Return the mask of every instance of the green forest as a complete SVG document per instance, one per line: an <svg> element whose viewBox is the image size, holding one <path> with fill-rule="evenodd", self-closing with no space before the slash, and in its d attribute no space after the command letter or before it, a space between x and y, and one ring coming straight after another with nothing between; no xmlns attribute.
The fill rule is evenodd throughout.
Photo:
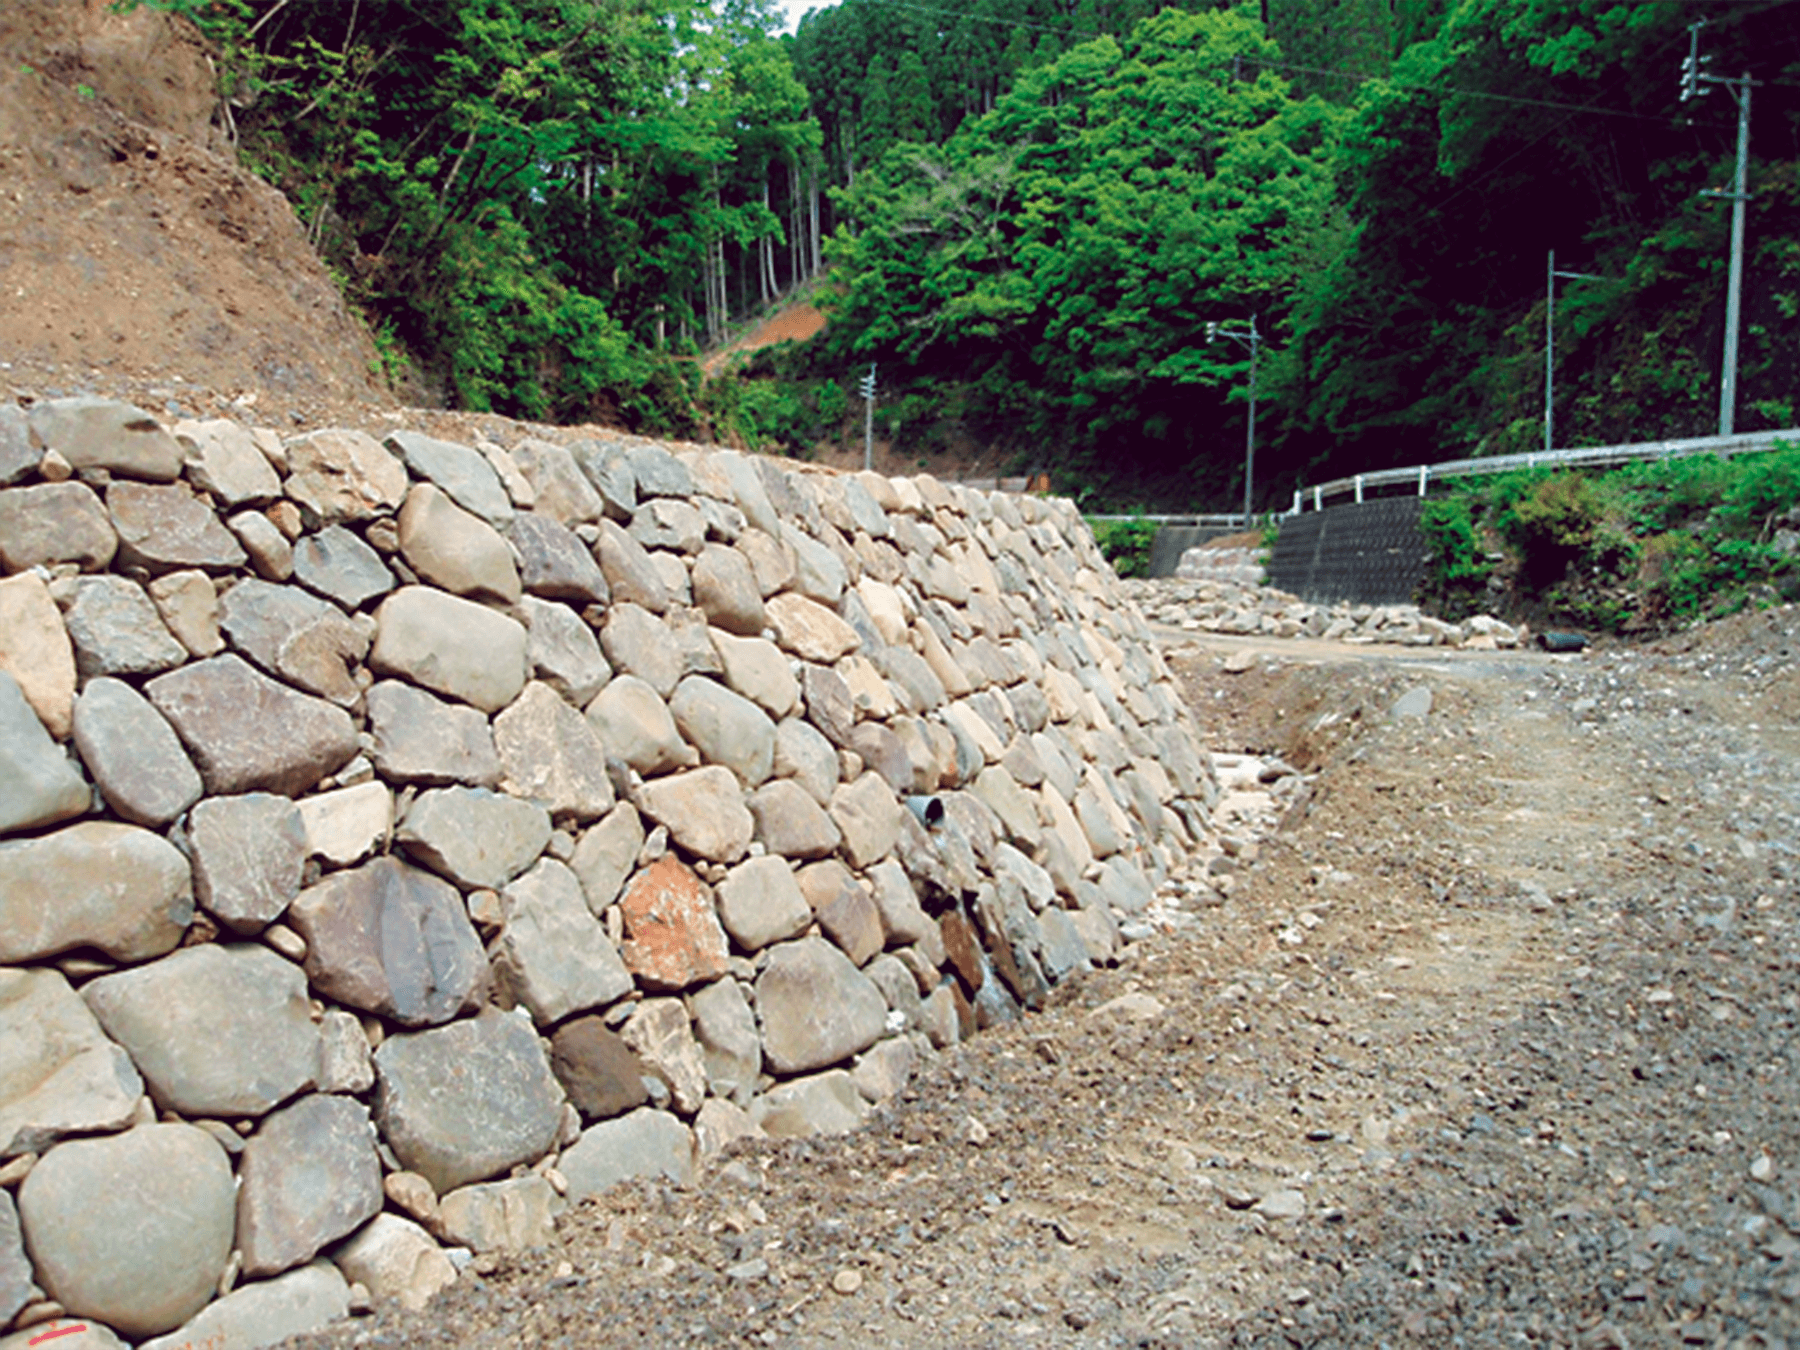
<svg viewBox="0 0 1800 1350"><path fill-rule="evenodd" d="M1741 78L1753 80L1737 430L1794 426L1800 393L1800 3L1795 0L1267 0L1154 9L1144 0L849 0L809 12L790 35L769 0L144 0L192 17L216 51L220 124L243 162L284 191L374 335L391 374L454 406L726 441L796 454L861 431L858 377L879 370L878 432L926 468L941 451L980 449L1013 472L1045 472L1084 503L1228 510L1241 503L1249 351L1227 336L1257 325L1257 508L1284 507L1295 485L1342 473L1542 445L1547 284L1555 284L1556 444L1575 446L1716 430L1730 228L1732 184ZM825 332L710 380L698 359L756 316L799 295L826 311ZM1703 60L1683 100L1683 62L1694 48Z"/></svg>

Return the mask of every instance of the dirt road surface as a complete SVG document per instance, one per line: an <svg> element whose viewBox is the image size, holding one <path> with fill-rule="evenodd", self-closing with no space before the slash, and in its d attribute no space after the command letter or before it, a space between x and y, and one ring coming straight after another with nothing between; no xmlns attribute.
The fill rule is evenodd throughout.
<svg viewBox="0 0 1800 1350"><path fill-rule="evenodd" d="M1567 657L1498 653L1478 658L1269 642L1250 671L1221 670L1242 641L1178 636L1169 649L1214 748L1282 758L1305 775L1282 800L1239 780L1219 807L1239 855L1168 910L1119 965L1066 984L1051 1011L946 1053L871 1128L849 1138L752 1146L687 1192L629 1186L566 1216L559 1247L517 1259L483 1259L425 1313L383 1312L305 1342L314 1346L1407 1346L1800 1346L1800 940L1794 883L1800 837L1800 613L1790 609L1730 621L1660 647ZM1226 776L1254 780L1258 759L1225 759Z"/></svg>

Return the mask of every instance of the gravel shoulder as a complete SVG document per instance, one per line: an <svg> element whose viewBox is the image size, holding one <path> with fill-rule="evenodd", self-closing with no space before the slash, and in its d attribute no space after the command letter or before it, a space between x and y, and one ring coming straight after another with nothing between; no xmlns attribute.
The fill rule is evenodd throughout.
<svg viewBox="0 0 1800 1350"><path fill-rule="evenodd" d="M421 1315L386 1311L305 1341L312 1346L782 1345L1005 1346L1386 1345L1776 1346L1800 1343L1799 939L1794 881L1800 832L1800 678L1794 672L1800 616L1790 609L1733 620L1657 647L1558 658L1265 643L1249 671L1223 671L1235 641L1171 634L1169 651L1214 748L1281 758L1300 772L1276 795L1255 780L1259 759L1228 757L1220 822L1238 853L1154 911L1157 935L1129 947L1122 964L1064 985L1050 1011L942 1055L873 1126L851 1137L748 1147L688 1192L629 1186L564 1218L559 1247L517 1259L485 1260Z"/></svg>

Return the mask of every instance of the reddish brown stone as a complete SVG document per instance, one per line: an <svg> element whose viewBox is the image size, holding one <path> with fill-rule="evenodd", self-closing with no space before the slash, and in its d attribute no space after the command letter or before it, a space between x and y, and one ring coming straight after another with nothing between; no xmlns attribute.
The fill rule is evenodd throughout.
<svg viewBox="0 0 1800 1350"><path fill-rule="evenodd" d="M948 960L968 990L976 990L982 985L983 975L979 938L971 922L959 911L951 911L939 918L939 926Z"/></svg>
<svg viewBox="0 0 1800 1350"><path fill-rule="evenodd" d="M633 877L619 901L627 937L620 950L627 967L642 984L653 990L678 990L719 977L728 971L728 946L726 936L716 916L710 891L687 866L670 853Z"/></svg>

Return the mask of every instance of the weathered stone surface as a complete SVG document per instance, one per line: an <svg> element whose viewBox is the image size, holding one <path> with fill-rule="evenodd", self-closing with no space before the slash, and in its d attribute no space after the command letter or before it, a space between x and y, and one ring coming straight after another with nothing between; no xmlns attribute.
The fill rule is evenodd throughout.
<svg viewBox="0 0 1800 1350"><path fill-rule="evenodd" d="M295 576L303 585L351 610L355 610L371 598L388 593L395 585L394 576L377 552L353 532L341 526L334 525L301 538L295 546L294 557Z"/></svg>
<svg viewBox="0 0 1800 1350"><path fill-rule="evenodd" d="M798 783L821 805L829 803L839 780L839 760L835 749L815 727L797 717L790 717L778 724L774 766L774 771L780 778L791 778Z"/></svg>
<svg viewBox="0 0 1800 1350"><path fill-rule="evenodd" d="M288 921L307 942L306 973L317 992L342 1004L391 1018L407 1026L436 1025L478 1005L488 974L488 962L457 892L440 879L385 855L355 869L333 873L300 894L288 908Z"/></svg>
<svg viewBox="0 0 1800 1350"><path fill-rule="evenodd" d="M96 1318L136 1341L175 1328L197 1312L214 1293L232 1248L235 1200L231 1168L222 1147L205 1131L185 1124L156 1124L110 1136L66 1142L51 1151L31 1170L19 1192L20 1217L40 1285L73 1315Z"/></svg>
<svg viewBox="0 0 1800 1350"><path fill-rule="evenodd" d="M768 619L781 646L807 661L828 664L860 646L860 640L852 627L823 605L796 592L784 592L768 600L766 608Z"/></svg>
<svg viewBox="0 0 1800 1350"><path fill-rule="evenodd" d="M141 586L124 576L83 577L77 584L76 598L65 614L65 625L74 645L78 670L83 676L152 674L169 669L188 659L187 649L172 636Z"/></svg>
<svg viewBox="0 0 1800 1350"><path fill-rule="evenodd" d="M237 656L226 654L183 667L150 681L144 692L174 728L192 755L208 792L218 795L264 790L292 796L302 793L349 761L358 750L354 724L344 710L326 701L296 692L260 673Z"/></svg>
<svg viewBox="0 0 1800 1350"><path fill-rule="evenodd" d="M21 1229L16 1208L10 1191L0 1190L0 1326L9 1323L17 1312L37 1296L31 1264L24 1250Z"/></svg>
<svg viewBox="0 0 1800 1350"><path fill-rule="evenodd" d="M118 1130L129 1121L143 1089L142 1080L123 1049L107 1039L87 1006L57 970L0 968L0 1159L27 1152L41 1152L63 1135ZM11 1317L5 1306L4 1275L0 1273L0 1317Z"/></svg>
<svg viewBox="0 0 1800 1350"><path fill-rule="evenodd" d="M541 1156L553 1144L561 1124L563 1092L552 1073L527 1015L490 1011L433 1030L389 1036L376 1051L377 1085L376 1118L383 1134L403 1164L426 1177L440 1195L465 1183L484 1180Z"/></svg>
<svg viewBox="0 0 1800 1350"><path fill-rule="evenodd" d="M241 1286L206 1308L171 1334L142 1343L138 1350L198 1350L215 1347L250 1348L277 1344L292 1336L318 1330L349 1315L350 1289L344 1277L333 1263L321 1259L274 1279Z"/></svg>
<svg viewBox="0 0 1800 1350"><path fill-rule="evenodd" d="M565 448L542 440L528 439L513 447L511 452L513 460L535 490L535 510L570 527L599 519L602 502Z"/></svg>
<svg viewBox="0 0 1800 1350"><path fill-rule="evenodd" d="M726 683L735 692L756 703L776 718L786 717L799 703L800 689L787 659L773 643L758 637L738 637L714 628L709 635L718 657Z"/></svg>
<svg viewBox="0 0 1800 1350"><path fill-rule="evenodd" d="M0 834L35 828L86 813L91 804L91 792L74 764L52 739L11 675L0 671ZM6 908L5 897L0 894L0 912Z"/></svg>
<svg viewBox="0 0 1800 1350"><path fill-rule="evenodd" d="M688 1013L681 999L653 998L639 1002L621 1030L621 1039L634 1051L652 1075L667 1085L676 1110L687 1116L697 1110L706 1093L705 1071L700 1049L693 1036Z"/></svg>
<svg viewBox="0 0 1800 1350"><path fill-rule="evenodd" d="M376 1300L391 1300L410 1311L422 1310L434 1293L456 1281L456 1267L420 1225L394 1214L381 1213L333 1252L333 1261L346 1279L362 1284Z"/></svg>
<svg viewBox="0 0 1800 1350"><path fill-rule="evenodd" d="M334 867L344 867L362 861L386 842L393 824L393 798L389 787L378 781L370 781L303 798L299 803L308 854Z"/></svg>
<svg viewBox="0 0 1800 1350"><path fill-rule="evenodd" d="M173 482L181 472L184 448L151 414L127 402L90 396L43 400L30 408L28 418L31 431L46 450L56 451L76 471L96 469L120 476L162 483Z"/></svg>
<svg viewBox="0 0 1800 1350"><path fill-rule="evenodd" d="M515 796L535 801L556 817L572 816L579 821L595 820L613 807L615 797L606 769L606 750L588 720L546 683L532 681L516 701L495 718L492 730L503 767L502 788Z"/></svg>
<svg viewBox="0 0 1800 1350"><path fill-rule="evenodd" d="M1127 914L1140 913L1148 907L1154 896L1154 889L1149 879L1138 866L1123 854L1110 857L1103 866L1098 881L1100 895L1109 906Z"/></svg>
<svg viewBox="0 0 1800 1350"><path fill-rule="evenodd" d="M245 1143L239 1167L236 1242L243 1254L243 1275L250 1277L270 1276L311 1260L325 1246L349 1234L381 1210L383 1202L382 1173L367 1107L350 1098L311 1094L268 1116Z"/></svg>
<svg viewBox="0 0 1800 1350"><path fill-rule="evenodd" d="M37 960L80 946L95 946L117 961L143 961L174 949L192 918L192 891L188 861L168 841L145 829L113 822L87 821L32 839L0 843L0 965Z"/></svg>
<svg viewBox="0 0 1800 1350"><path fill-rule="evenodd" d="M285 443L290 474L284 492L312 518L326 525L357 521L398 508L408 488L408 477L403 463L366 432L344 429L327 429L289 439Z"/></svg>
<svg viewBox="0 0 1800 1350"><path fill-rule="evenodd" d="M763 1054L768 1067L777 1074L801 1073L839 1063L871 1045L886 1028L886 1004L879 991L838 948L815 936L771 948L768 961L756 984L756 1001L763 1032Z"/></svg>
<svg viewBox="0 0 1800 1350"><path fill-rule="evenodd" d="M321 1049L317 1088L326 1093L362 1094L375 1084L369 1043L359 1020L353 1013L333 1008L326 1011L320 1022Z"/></svg>
<svg viewBox="0 0 1800 1350"><path fill-rule="evenodd" d="M611 598L606 579L590 551L573 531L552 519L531 513L522 513L514 517L508 534L520 557L522 587L528 593L545 598L566 600L581 604L607 604Z"/></svg>
<svg viewBox="0 0 1800 1350"><path fill-rule="evenodd" d="M782 537L792 548L795 559L794 591L825 606L835 606L845 589L848 579L845 565L830 548L803 532L793 524L784 522ZM810 658L826 660L834 658Z"/></svg>
<svg viewBox="0 0 1800 1350"><path fill-rule="evenodd" d="M83 483L63 482L0 490L0 567L16 572L34 567L74 563L86 572L102 569L113 559L119 541L100 498Z"/></svg>
<svg viewBox="0 0 1800 1350"><path fill-rule="evenodd" d="M534 678L544 681L571 704L584 709L610 680L612 672L591 629L569 606L528 595L521 601L528 628L528 658Z"/></svg>
<svg viewBox="0 0 1800 1350"><path fill-rule="evenodd" d="M869 1109L850 1074L838 1069L780 1084L753 1103L750 1114L753 1121L770 1137L785 1138L844 1134L860 1127L868 1117Z"/></svg>
<svg viewBox="0 0 1800 1350"><path fill-rule="evenodd" d="M749 560L760 591L765 600L790 586L794 578L793 550L775 536L778 531L766 532L757 527L744 532L735 545Z"/></svg>
<svg viewBox="0 0 1800 1350"><path fill-rule="evenodd" d="M801 678L806 717L833 745L841 749L850 749L856 722L856 711L848 684L830 667L807 663L802 669Z"/></svg>
<svg viewBox="0 0 1800 1350"><path fill-rule="evenodd" d="M667 854L632 877L619 901L626 937L622 952L626 966L641 985L651 990L678 990L716 978L726 972L728 951L726 937L715 914L712 897L704 883L675 856Z"/></svg>
<svg viewBox="0 0 1800 1350"><path fill-rule="evenodd" d="M247 554L250 566L265 580L280 582L288 580L293 572L293 546L266 514L255 510L244 510L230 517L226 522L227 527Z"/></svg>
<svg viewBox="0 0 1800 1350"><path fill-rule="evenodd" d="M446 703L408 683L389 680L377 684L366 693L366 707L374 740L373 761L382 776L404 783L496 786L503 772L489 722L480 712L462 705Z"/></svg>
<svg viewBox="0 0 1800 1350"><path fill-rule="evenodd" d="M642 1078L647 1068L627 1044L597 1016L578 1017L558 1028L551 1039L551 1067L584 1121L612 1118L645 1103L649 1094Z"/></svg>
<svg viewBox="0 0 1800 1350"><path fill-rule="evenodd" d="M624 445L611 438L598 438L580 442L570 447L571 455L600 496L606 517L616 521L628 521L636 506L637 497L635 480Z"/></svg>
<svg viewBox="0 0 1800 1350"><path fill-rule="evenodd" d="M812 920L812 911L795 880L791 866L785 858L773 853L747 860L731 870L718 887L718 908L724 925L737 945L752 952L803 932Z"/></svg>
<svg viewBox="0 0 1800 1350"><path fill-rule="evenodd" d="M182 449L185 475L196 486L228 508L265 502L280 495L280 480L245 426L227 419L178 422L173 432Z"/></svg>
<svg viewBox="0 0 1800 1350"><path fill-rule="evenodd" d="M893 1038L878 1043L858 1059L853 1068L851 1076L858 1091L866 1102L877 1104L890 1100L906 1087L918 1065L918 1051L911 1039Z"/></svg>
<svg viewBox="0 0 1800 1350"><path fill-rule="evenodd" d="M128 1050L158 1104L187 1116L258 1116L313 1081L317 1069L318 1033L310 1015L305 979L299 969L264 946L204 944L179 951L158 962L94 979L81 992L107 1034Z"/></svg>
<svg viewBox="0 0 1800 1350"><path fill-rule="evenodd" d="M494 526L502 526L514 519L511 503L494 469L482 455L470 447L437 439L409 430L399 430L387 435L386 445L398 454L416 477L428 480L462 508Z"/></svg>
<svg viewBox="0 0 1800 1350"><path fill-rule="evenodd" d="M647 783L640 791L637 804L642 814L667 827L673 840L686 851L713 862L733 863L745 854L753 836L754 822L743 801L742 789L731 770L714 764Z"/></svg>
<svg viewBox="0 0 1800 1350"><path fill-rule="evenodd" d="M558 1166L569 1182L568 1199L572 1202L601 1194L618 1183L639 1178L661 1178L684 1188L694 1181L693 1137L689 1131L673 1114L645 1107L616 1120L603 1121L584 1130L580 1140L562 1155Z"/></svg>
<svg viewBox="0 0 1800 1350"><path fill-rule="evenodd" d="M220 629L220 609L214 582L203 571L189 570L166 574L151 581L147 588L149 596L168 629L191 655L203 658L218 654L225 645Z"/></svg>
<svg viewBox="0 0 1800 1350"><path fill-rule="evenodd" d="M73 650L59 612L42 577L32 571L0 580L0 673L12 675L25 699L53 737L59 740L67 738L71 731L76 672Z"/></svg>
<svg viewBox="0 0 1800 1350"><path fill-rule="evenodd" d="M396 842L418 861L463 887L497 889L531 865L548 842L552 828L549 816L540 806L482 789L451 787L422 793L411 806L396 833Z"/></svg>
<svg viewBox="0 0 1800 1350"><path fill-rule="evenodd" d="M807 791L795 779L783 778L763 785L750 796L749 805L755 824L755 838L761 841L769 852L790 858L804 859L825 857L835 851L842 839L840 829Z"/></svg>
<svg viewBox="0 0 1800 1350"><path fill-rule="evenodd" d="M661 498L640 503L634 512L627 532L645 549L667 549L690 555L699 552L705 538L705 523L698 509L688 502L669 498Z"/></svg>
<svg viewBox="0 0 1800 1350"><path fill-rule="evenodd" d="M585 902L578 879L567 866L552 859L544 859L503 891L504 927L495 950L496 974L515 1001L526 1007L541 1026L551 1026L576 1012L608 1005L632 990L632 980L624 961Z"/></svg>
<svg viewBox="0 0 1800 1350"><path fill-rule="evenodd" d="M505 1181L479 1184L457 1189L441 1199L438 1211L443 1238L477 1252L519 1252L547 1246L555 1239L555 1217L564 1205L549 1182L540 1176L532 1175Z"/></svg>
<svg viewBox="0 0 1800 1350"><path fill-rule="evenodd" d="M768 622L758 584L747 559L735 548L714 544L705 546L693 565L691 577L695 603L706 613L709 623L731 633L749 637L757 637Z"/></svg>
<svg viewBox="0 0 1800 1350"><path fill-rule="evenodd" d="M448 495L430 483L419 483L409 491L398 518L399 540L404 560L422 580L456 594L509 604L517 601L523 591L510 547L497 529L454 503Z"/></svg>
<svg viewBox="0 0 1800 1350"><path fill-rule="evenodd" d="M169 724L135 689L121 681L104 677L89 680L74 708L73 728L76 747L110 807L131 823L155 827L166 825L199 799L203 784Z"/></svg>
<svg viewBox="0 0 1800 1350"><path fill-rule="evenodd" d="M190 489L180 483L163 486L117 481L107 487L105 502L119 540L117 563L142 568L154 574L186 568L220 571L243 566L248 556L211 508L196 498Z"/></svg>
<svg viewBox="0 0 1800 1350"><path fill-rule="evenodd" d="M647 682L631 674L623 674L613 678L586 709L586 716L608 756L622 761L641 774L648 776L699 763L699 754L684 742L663 700Z"/></svg>
<svg viewBox="0 0 1800 1350"><path fill-rule="evenodd" d="M288 797L260 793L207 799L194 806L188 825L195 899L227 927L252 936L281 915L298 892L307 852L306 828L299 811Z"/></svg>
<svg viewBox="0 0 1800 1350"><path fill-rule="evenodd" d="M755 1018L739 981L726 977L694 992L689 999L695 1037L700 1045L708 1089L716 1096L732 1098L741 1105L747 1104L755 1093L761 1070L761 1045Z"/></svg>
<svg viewBox="0 0 1800 1350"><path fill-rule="evenodd" d="M707 677L689 676L680 683L669 702L669 709L682 736L698 749L704 762L730 768L747 787L754 787L768 778L773 766L775 725L755 704Z"/></svg>
<svg viewBox="0 0 1800 1350"><path fill-rule="evenodd" d="M377 634L368 665L378 674L399 676L492 714L515 699L527 680L527 633L521 624L482 605L423 586L407 586L386 598L377 612Z"/></svg>
<svg viewBox="0 0 1800 1350"><path fill-rule="evenodd" d="M352 673L368 652L369 636L366 628L352 622L337 606L297 588L246 577L224 593L220 600L221 629L232 647L264 670L282 680L345 707L355 706L363 693Z"/></svg>
<svg viewBox="0 0 1800 1350"><path fill-rule="evenodd" d="M1039 920L1042 937L1041 954L1043 967L1052 980L1061 980L1073 971L1090 965L1090 949L1071 912L1056 908L1044 910Z"/></svg>
<svg viewBox="0 0 1800 1350"><path fill-rule="evenodd" d="M0 407L0 487L8 487L26 477L36 469L42 457L42 452L32 444L28 421L23 409L13 402Z"/></svg>
<svg viewBox="0 0 1800 1350"><path fill-rule="evenodd" d="M600 522L594 553L608 584L614 602L635 604L655 613L662 613L672 602L670 591L647 551L623 528L611 520Z"/></svg>
<svg viewBox="0 0 1800 1350"><path fill-rule="evenodd" d="M926 940L935 930L935 925L920 905L914 887L903 866L897 860L887 859L867 871L872 896L889 945L903 945Z"/></svg>
<svg viewBox="0 0 1800 1350"><path fill-rule="evenodd" d="M860 967L882 949L884 936L879 914L866 888L837 860L828 860L800 869L795 878L825 934Z"/></svg>
<svg viewBox="0 0 1800 1350"><path fill-rule="evenodd" d="M892 789L878 774L865 773L853 783L840 785L833 793L829 814L843 834L843 849L852 866L861 869L873 864L892 852L899 835L901 806Z"/></svg>
<svg viewBox="0 0 1800 1350"><path fill-rule="evenodd" d="M628 803L619 803L607 816L580 836L568 864L581 884L588 908L598 917L616 899L626 878L632 872L646 835L636 809Z"/></svg>
<svg viewBox="0 0 1800 1350"><path fill-rule="evenodd" d="M684 672L684 662L668 623L643 608L628 602L618 602L611 607L600 635L601 646L613 668L645 680L662 699L670 696Z"/></svg>
<svg viewBox="0 0 1800 1350"><path fill-rule="evenodd" d="M626 446L626 458L630 465L640 498L655 496L685 498L693 496L697 490L694 481L687 467L665 448L654 443L639 441Z"/></svg>

